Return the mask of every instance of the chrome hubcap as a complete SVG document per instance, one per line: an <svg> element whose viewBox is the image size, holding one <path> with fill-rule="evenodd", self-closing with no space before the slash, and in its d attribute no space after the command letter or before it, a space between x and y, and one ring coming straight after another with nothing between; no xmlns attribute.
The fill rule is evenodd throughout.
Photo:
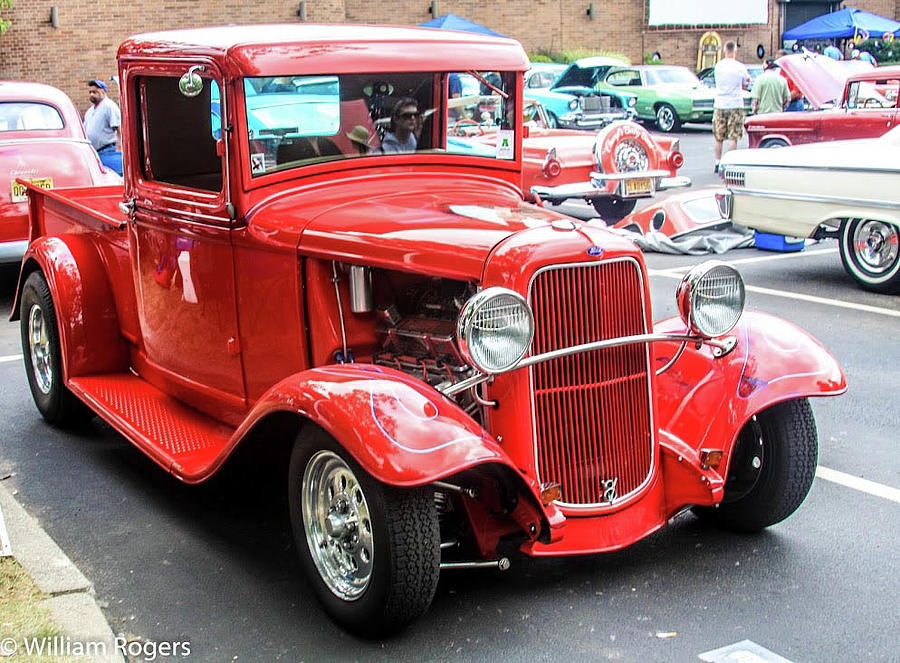
<svg viewBox="0 0 900 663"><path fill-rule="evenodd" d="M41 307L35 303L30 310L28 321L28 333L30 349L30 356L36 385L43 394L49 394L52 386L53 374L51 359L51 348L45 319Z"/></svg>
<svg viewBox="0 0 900 663"><path fill-rule="evenodd" d="M671 129L674 123L674 118L671 110L667 108L661 108L657 114L657 118L660 129L665 130Z"/></svg>
<svg viewBox="0 0 900 663"><path fill-rule="evenodd" d="M360 597L367 588L371 578L374 553L372 525L367 501L360 485L352 470L338 455L330 451L318 451L310 460L305 470L301 489L302 511L307 543L313 560L320 575L332 592L341 599L351 601Z"/></svg>
<svg viewBox="0 0 900 663"><path fill-rule="evenodd" d="M615 148L615 161L616 167L619 172L631 172L649 170L649 159L646 150L640 142L630 139L624 139Z"/></svg>
<svg viewBox="0 0 900 663"><path fill-rule="evenodd" d="M864 221L858 225L854 232L853 241L856 254L864 267L873 272L881 273L893 268L900 253L900 237L895 226L879 221Z"/></svg>

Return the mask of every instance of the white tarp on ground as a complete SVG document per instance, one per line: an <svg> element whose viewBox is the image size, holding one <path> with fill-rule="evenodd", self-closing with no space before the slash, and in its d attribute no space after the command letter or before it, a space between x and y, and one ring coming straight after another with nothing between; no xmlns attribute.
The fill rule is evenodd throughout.
<svg viewBox="0 0 900 663"><path fill-rule="evenodd" d="M709 253L720 254L732 249L754 247L754 234L752 230L724 221L718 224L714 224L670 237L658 231L652 231L646 234L635 232L635 228L613 229L631 240L643 251L673 254L700 255Z"/></svg>
<svg viewBox="0 0 900 663"><path fill-rule="evenodd" d="M648 22L649 26L668 25L711 25L768 24L768 0L649 0L649 18Z"/></svg>

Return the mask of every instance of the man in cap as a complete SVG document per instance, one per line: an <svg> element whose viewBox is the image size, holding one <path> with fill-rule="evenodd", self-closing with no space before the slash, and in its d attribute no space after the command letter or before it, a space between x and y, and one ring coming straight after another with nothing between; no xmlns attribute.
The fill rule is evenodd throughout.
<svg viewBox="0 0 900 663"><path fill-rule="evenodd" d="M119 107L107 96L108 88L104 82L98 79L88 81L88 94L91 105L85 113L84 124L87 137L98 153L103 164L121 175L122 171L122 159L120 147L120 133L121 117Z"/></svg>
<svg viewBox="0 0 900 663"><path fill-rule="evenodd" d="M781 112L786 108L791 99L787 81L778 72L778 67L773 58L767 58L765 62L765 71L756 79L751 93L753 114L759 114Z"/></svg>

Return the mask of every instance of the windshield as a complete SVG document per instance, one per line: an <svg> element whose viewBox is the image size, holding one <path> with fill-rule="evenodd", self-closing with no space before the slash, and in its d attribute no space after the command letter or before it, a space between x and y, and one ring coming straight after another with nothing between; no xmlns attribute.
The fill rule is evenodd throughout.
<svg viewBox="0 0 900 663"><path fill-rule="evenodd" d="M246 78L243 82L250 157L250 171L255 176L302 166L309 163L349 158L417 153L453 153L497 159L514 159L515 123L507 120L515 117L515 72L452 72L354 74L334 76L294 76ZM497 140L486 141L484 136L492 136Z"/></svg>
<svg viewBox="0 0 900 663"><path fill-rule="evenodd" d="M649 68L645 70L647 85L670 84L699 85L699 79L689 69L682 67L669 67L661 68Z"/></svg>
<svg viewBox="0 0 900 663"><path fill-rule="evenodd" d="M0 131L24 131L57 130L64 128L64 122L59 112L51 106L42 103L26 102L2 102L0 106Z"/></svg>

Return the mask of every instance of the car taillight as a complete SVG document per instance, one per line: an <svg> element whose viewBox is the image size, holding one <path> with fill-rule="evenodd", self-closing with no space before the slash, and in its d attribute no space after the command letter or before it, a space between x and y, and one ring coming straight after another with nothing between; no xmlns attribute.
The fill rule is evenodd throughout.
<svg viewBox="0 0 900 663"><path fill-rule="evenodd" d="M671 168L676 170L684 165L684 157L682 153L678 151L674 151L669 154L668 161Z"/></svg>

